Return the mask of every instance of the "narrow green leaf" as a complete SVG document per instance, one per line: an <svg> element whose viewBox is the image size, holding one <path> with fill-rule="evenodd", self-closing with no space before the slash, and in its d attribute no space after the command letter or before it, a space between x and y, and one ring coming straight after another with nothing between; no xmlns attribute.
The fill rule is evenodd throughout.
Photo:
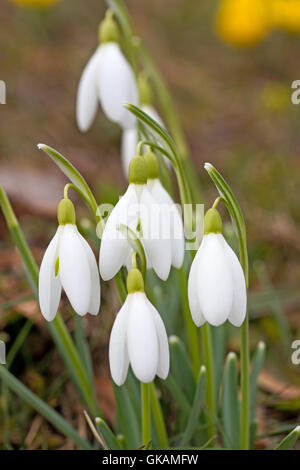
<svg viewBox="0 0 300 470"><path fill-rule="evenodd" d="M294 430L289 433L280 443L276 448L275 450L290 450L295 444L300 436L300 426L297 426Z"/></svg>
<svg viewBox="0 0 300 470"><path fill-rule="evenodd" d="M75 318L75 343L80 357L84 365L88 375L92 390L94 403L94 409L96 410L98 407L98 405L94 380L94 373L92 359L90 349L86 337L84 327L84 320L80 315L75 315L74 320Z"/></svg>
<svg viewBox="0 0 300 470"><path fill-rule="evenodd" d="M141 109L133 104L128 103L124 106L131 112L140 120L145 124L151 128L165 143L170 149L174 156L177 156L176 148L175 143L172 138L168 133L158 122L153 119Z"/></svg>
<svg viewBox="0 0 300 470"><path fill-rule="evenodd" d="M121 446L120 446L116 436L114 434L104 420L99 417L96 417L95 420L97 430L101 438L109 450L121 450Z"/></svg>
<svg viewBox="0 0 300 470"><path fill-rule="evenodd" d="M27 319L24 325L18 333L18 334L8 352L7 356L6 365L9 370L14 360L25 341L32 328L34 324L31 320Z"/></svg>
<svg viewBox="0 0 300 470"><path fill-rule="evenodd" d="M90 353L88 345L86 339L84 330L83 317L77 315L74 317L75 325L75 343L80 357L83 362L88 373L91 380L93 377L93 367Z"/></svg>
<svg viewBox="0 0 300 470"><path fill-rule="evenodd" d="M190 443L194 432L197 426L200 414L201 409L201 405L204 405L205 398L206 380L206 370L205 366L201 366L199 374L197 381L195 393L192 406L184 433L181 442L180 446L185 446Z"/></svg>
<svg viewBox="0 0 300 470"><path fill-rule="evenodd" d="M86 181L83 177L73 165L62 155L54 149L44 144L38 144L38 148L43 151L48 155L67 177L79 190L81 195L88 206L91 210L94 215L96 216L98 206L93 194Z"/></svg>
<svg viewBox="0 0 300 470"><path fill-rule="evenodd" d="M188 359L187 353L184 345L180 338L174 335L169 337L170 353L171 373L179 386L186 397L190 404L192 404L195 393L195 381L190 363Z"/></svg>
<svg viewBox="0 0 300 470"><path fill-rule="evenodd" d="M140 423L141 421L135 408L133 404L133 401L126 384L119 387L114 384L114 390L116 401L118 418L120 422L121 429L126 441L126 448L131 450L138 449L142 443L141 434Z"/></svg>
<svg viewBox="0 0 300 470"><path fill-rule="evenodd" d="M223 382L222 401L223 434L223 444L226 449L239 449L240 443L240 415L239 410L238 387L238 370L236 354L232 352L228 354L225 365Z"/></svg>
<svg viewBox="0 0 300 470"><path fill-rule="evenodd" d="M218 327L212 328L211 327L212 345L214 356L214 361L215 383L215 390L216 406L217 410L219 406L219 392L222 380L223 370L223 365L224 363L226 350L228 333L227 332L227 325L226 323Z"/></svg>
<svg viewBox="0 0 300 470"><path fill-rule="evenodd" d="M252 364L252 369L250 375L250 422L255 419L255 412L257 395L258 381L258 377L263 365L265 359L265 355L266 347L264 342L260 341L257 346L257 348L253 357Z"/></svg>
<svg viewBox="0 0 300 470"><path fill-rule="evenodd" d="M173 399L177 406L183 414L184 416L188 416L190 412L191 406L185 395L182 391L180 387L178 386L177 381L171 373L170 372L168 376L165 380L164 383L167 388L171 394L173 398Z"/></svg>
<svg viewBox="0 0 300 470"><path fill-rule="evenodd" d="M24 401L31 406L48 421L59 431L66 436L74 441L77 446L83 449L91 450L92 446L78 434L76 430L71 426L67 422L61 415L51 408L16 378L3 366L0 366L0 377L9 389L10 389L15 393Z"/></svg>

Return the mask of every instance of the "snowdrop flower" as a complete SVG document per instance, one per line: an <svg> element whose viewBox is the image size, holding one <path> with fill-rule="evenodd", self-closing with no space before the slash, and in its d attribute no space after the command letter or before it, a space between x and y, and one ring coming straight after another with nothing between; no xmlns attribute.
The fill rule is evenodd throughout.
<svg viewBox="0 0 300 470"><path fill-rule="evenodd" d="M131 257L132 249L126 237L119 229L120 225L125 225L135 232L140 234L141 241L143 245L147 259L147 268L152 267L158 276L163 280L167 279L170 271L172 259L171 245L169 240L162 240L163 233L161 223L163 219L160 205L156 202L148 188L147 183L147 177L148 173L146 159L141 156L136 156L131 160L129 170L129 185L127 190L118 202L112 211L108 219L104 229L101 242L99 264L100 274L104 280L108 280L114 277L123 265L127 266L128 260Z"/></svg>
<svg viewBox="0 0 300 470"><path fill-rule="evenodd" d="M154 199L161 207L161 223L162 231L164 236L163 241L166 245L165 250L171 250L171 264L178 269L182 266L184 257L184 231L182 219L178 208L168 193L159 180L159 170L157 158L153 152L148 147L148 149L144 157L146 159L148 171L148 175L147 186Z"/></svg>
<svg viewBox="0 0 300 470"><path fill-rule="evenodd" d="M115 383L120 386L125 382L127 375L129 364L130 364L135 375L141 382L148 383L152 381L156 375L163 379L167 377L169 370L169 353L168 340L164 324L158 312L148 299L144 291L144 284L142 276L138 269L134 268L128 273L127 283L128 295L116 318L112 329L109 346L109 358L111 374Z"/></svg>
<svg viewBox="0 0 300 470"><path fill-rule="evenodd" d="M133 128L136 123L136 119L129 111L124 108L123 104L127 101L138 106L138 90L134 74L129 64L123 54L118 43L118 28L112 17L112 12L108 10L106 17L100 26L99 31L100 44L95 52L88 62L82 74L79 84L77 96L76 113L78 127L82 132L86 132L91 126L97 112L99 100L100 101L103 111L110 120L117 123L124 129Z"/></svg>
<svg viewBox="0 0 300 470"><path fill-rule="evenodd" d="M227 319L235 326L239 327L243 323L246 313L246 305L247 301L245 280L242 268L236 255L227 243L222 234L222 220L217 210L214 208L208 210L205 216L204 235L200 246L192 264L189 275L188 286L188 294L190 310L194 321L198 327L207 322L214 326L218 326L224 323Z"/></svg>
<svg viewBox="0 0 300 470"><path fill-rule="evenodd" d="M41 264L39 276L39 302L41 311L46 320L51 321L54 319L58 308L61 296L62 286L73 308L79 315L83 316L88 312L94 315L98 313L100 305L100 282L98 269L96 260L90 246L80 234L75 224L75 210L73 204L69 199L65 198L59 204L57 210L59 226L45 253Z"/></svg>

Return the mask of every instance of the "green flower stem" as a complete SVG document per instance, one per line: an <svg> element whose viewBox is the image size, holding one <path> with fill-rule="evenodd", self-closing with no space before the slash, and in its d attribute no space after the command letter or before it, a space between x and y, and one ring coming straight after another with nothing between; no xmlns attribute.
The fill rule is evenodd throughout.
<svg viewBox="0 0 300 470"><path fill-rule="evenodd" d="M143 445L145 450L149 448L150 443L151 439L151 410L150 403L151 405L150 398L150 384L141 382L141 396L142 418L142 437Z"/></svg>
<svg viewBox="0 0 300 470"><path fill-rule="evenodd" d="M92 388L87 374L82 364L71 337L59 313L58 312L53 322L46 323L60 352L74 381L77 386L79 391L91 413L96 416L100 412L99 407L94 401ZM38 299L38 267L27 244L11 205L3 188L0 186L0 204L9 229L20 254L25 268L26 274L35 295Z"/></svg>
<svg viewBox="0 0 300 470"><path fill-rule="evenodd" d="M210 325L206 322L201 328L203 342L204 356L204 360L206 368L206 375L207 379L206 384L206 403L208 411L206 414L206 418L208 426L208 439L215 435L216 431L215 425L217 414L216 407L215 386L214 363L214 357L212 345L211 330Z"/></svg>
<svg viewBox="0 0 300 470"><path fill-rule="evenodd" d="M155 387L153 381L150 385L150 396L152 413L155 426L158 438L159 444L161 449L166 449L168 446L168 438L164 420L160 404Z"/></svg>
<svg viewBox="0 0 300 470"><path fill-rule="evenodd" d="M205 167L209 175L216 186L230 214L237 231L239 246L239 255L240 261L245 277L246 286L248 289L248 278L249 274L248 261L247 240L245 224L241 209L235 197L227 183L221 175L211 164L207 163ZM241 440L241 449L245 450L249 449L250 425L250 391L249 368L249 319L247 313L244 321L241 327Z"/></svg>
<svg viewBox="0 0 300 470"><path fill-rule="evenodd" d="M198 332L192 319L190 311L189 306L187 291L187 273L184 265L177 271L178 275L179 285L182 303L183 312L185 325L188 338L188 345L191 359L192 363L192 367L195 378L197 378L200 367L199 343Z"/></svg>

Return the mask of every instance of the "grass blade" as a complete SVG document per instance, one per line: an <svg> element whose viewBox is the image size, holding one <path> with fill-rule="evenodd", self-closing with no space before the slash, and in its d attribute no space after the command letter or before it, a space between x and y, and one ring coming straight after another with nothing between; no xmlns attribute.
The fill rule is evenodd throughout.
<svg viewBox="0 0 300 470"><path fill-rule="evenodd" d="M169 337L170 355L171 369L171 373L179 386L186 397L189 403L192 404L195 392L195 382L192 369L190 365L185 347L181 339L174 335Z"/></svg>
<svg viewBox="0 0 300 470"><path fill-rule="evenodd" d="M206 370L205 366L201 366L196 386L195 394L192 406L186 427L180 445L184 446L188 445L190 441L197 426L200 413L201 409L201 404L204 404L205 399L206 383Z"/></svg>
<svg viewBox="0 0 300 470"><path fill-rule="evenodd" d="M63 434L69 438L72 439L75 444L82 449L91 450L92 448L91 444L82 438L72 426L58 413L50 407L10 373L4 366L0 366L0 377L5 385L20 397L24 401L31 406L48 421L58 430Z"/></svg>
<svg viewBox="0 0 300 470"><path fill-rule="evenodd" d="M98 433L106 446L108 450L121 450L121 447L116 437L111 430L104 420L98 417L95 420Z"/></svg>
<svg viewBox="0 0 300 470"><path fill-rule="evenodd" d="M250 375L250 419L252 422L255 418L255 412L257 393L257 383L259 374L264 362L265 358L265 353L266 347L264 341L259 341L256 351L253 357L252 364L252 369Z"/></svg>
<svg viewBox="0 0 300 470"><path fill-rule="evenodd" d="M88 206L91 210L94 215L96 216L98 206L92 192L87 183L83 177L73 165L62 155L54 149L44 144L38 144L38 148L46 153L54 162L67 177L79 190L81 195Z"/></svg>
<svg viewBox="0 0 300 470"><path fill-rule="evenodd" d="M122 432L125 438L126 444L126 448L133 450L139 448L142 442L141 435L140 422L139 415L136 408L133 403L133 401L126 384L119 387L114 384L114 390L117 406L117 412Z"/></svg>
<svg viewBox="0 0 300 470"><path fill-rule="evenodd" d="M300 426L297 426L294 430L289 433L288 436L285 437L276 448L275 450L290 450L295 444L300 436Z"/></svg>
<svg viewBox="0 0 300 470"><path fill-rule="evenodd" d="M238 392L238 367L236 354L232 352L228 354L225 365L223 382L222 405L223 431L223 444L226 449L239 449L240 445L240 418Z"/></svg>

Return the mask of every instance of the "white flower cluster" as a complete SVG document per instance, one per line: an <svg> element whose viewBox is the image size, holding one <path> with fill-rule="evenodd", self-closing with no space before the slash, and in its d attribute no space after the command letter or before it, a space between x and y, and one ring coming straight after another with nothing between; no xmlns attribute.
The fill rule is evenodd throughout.
<svg viewBox="0 0 300 470"><path fill-rule="evenodd" d="M139 380L146 383L152 381L155 375L166 379L169 369L169 351L166 331L159 313L146 297L143 277L132 263L133 248L121 227L126 227L138 237L144 249L147 269L153 269L159 278L165 281L168 277L172 266L180 269L184 260L184 231L181 213L159 180L159 169L156 157L149 147L144 155L135 155L137 143L137 120L123 106L124 102L139 104L138 90L134 74L118 45L118 30L109 13L99 31L101 43L84 70L79 85L77 100L77 121L81 131L87 131L95 118L99 100L106 115L123 128L122 149L124 170L129 177L129 187L114 208L107 221L102 236L98 268L95 257L91 249L76 227L74 206L66 196L58 206L58 229L47 249L41 264L39 280L39 301L42 314L49 322L54 319L60 301L62 286L75 312L82 316L88 312L96 316L100 307L100 274L105 281L113 278L124 265L128 269L127 285L128 297L117 315L111 334L109 352L111 373L116 384L122 385L126 379L129 363ZM222 222L218 211L214 207L205 214L205 232L199 249L192 263L188 281L188 297L191 314L196 325L200 326L207 322L217 327L228 320L237 327L243 323L246 313L246 288L244 275L238 259L222 235ZM159 117L149 103L145 109L155 120L160 121Z"/></svg>

